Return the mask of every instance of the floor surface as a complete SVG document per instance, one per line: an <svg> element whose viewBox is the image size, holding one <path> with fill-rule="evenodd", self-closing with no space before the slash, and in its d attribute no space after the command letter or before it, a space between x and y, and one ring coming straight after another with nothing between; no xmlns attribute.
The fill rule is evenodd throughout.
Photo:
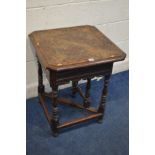
<svg viewBox="0 0 155 155"><path fill-rule="evenodd" d="M95 120L85 124L79 125L73 128L63 130L60 135L56 139L52 136L50 128L45 117L42 109L38 102L38 98L37 97L27 100L27 106L26 110L27 114L26 126L27 130L27 144L26 148L27 152L27 155L129 155L129 122L128 118L129 84L129 72L125 71L112 76L109 87L109 93L106 106L105 114L103 124L98 124ZM80 117L87 114L73 108L65 106L59 106L60 112L60 119L62 122L66 120ZM102 80L98 81L92 81L91 97L92 105L97 107L100 99L100 96L103 84ZM71 92L70 88L66 88L68 89L61 90L59 96L70 97ZM78 94L75 99L77 101L82 101L81 97ZM85 83L79 86L83 89L85 88ZM50 108L50 103L49 99L47 99L47 103Z"/></svg>

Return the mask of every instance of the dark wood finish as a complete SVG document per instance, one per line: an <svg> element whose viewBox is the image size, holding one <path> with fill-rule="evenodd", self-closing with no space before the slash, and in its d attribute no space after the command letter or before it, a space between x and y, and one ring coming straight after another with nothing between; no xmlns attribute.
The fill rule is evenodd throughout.
<svg viewBox="0 0 155 155"><path fill-rule="evenodd" d="M77 124L80 123L88 121L94 119L96 119L102 116L102 114L100 113L96 113L98 114L94 114L84 117L85 118L80 118L67 122L65 122L65 123L58 126L58 128L61 128L59 129L66 127L72 126Z"/></svg>
<svg viewBox="0 0 155 155"><path fill-rule="evenodd" d="M75 97L75 95L77 91L77 89L78 81L72 81L72 97Z"/></svg>
<svg viewBox="0 0 155 155"><path fill-rule="evenodd" d="M51 127L53 131L53 134L55 137L58 136L58 130L57 126L59 125L59 121L58 110L58 105L56 104L58 104L57 100L58 90L58 86L57 85L53 85L52 88L52 102L53 100L52 105L52 110L53 116L52 114L53 119L51 120L52 122L51 123Z"/></svg>
<svg viewBox="0 0 155 155"><path fill-rule="evenodd" d="M84 66L88 66L96 64L106 63L111 62L123 60L125 57L125 53L119 48L102 33L97 29L93 26L85 25L87 26L81 26L66 28L54 29L48 30L36 31L32 33L29 35L35 48L40 61L43 63L46 69L59 70L69 69L80 68Z"/></svg>
<svg viewBox="0 0 155 155"><path fill-rule="evenodd" d="M43 81L43 77L42 68L40 63L38 60L38 94L44 93L44 88Z"/></svg>
<svg viewBox="0 0 155 155"><path fill-rule="evenodd" d="M59 129L67 127L81 123L89 120L96 119L100 121L103 119L108 87L108 85L114 62L120 61L125 59L126 54L111 41L103 34L93 26L76 26L78 27L65 28L49 30L37 31L34 32L29 35L32 42L36 50L38 61L38 89L39 99L42 106L45 114L50 125L52 129L54 137L58 135ZM71 106L92 113L86 117L81 118L66 122L60 124L59 120L58 109L58 103ZM91 79L96 76L104 76L104 87L102 92L100 104L98 110L90 106L90 97ZM64 84L68 83L72 80L72 92L73 96L78 92L84 100L83 105L64 98L58 98L58 86ZM46 93L44 89L43 81L42 68L44 69L48 80L52 89L52 93ZM45 97L50 97L52 104L52 115L49 114L47 107L45 104ZM87 79L85 94L82 91L78 85L78 81L82 79Z"/></svg>
<svg viewBox="0 0 155 155"><path fill-rule="evenodd" d="M48 110L48 109L45 103L44 98L42 95L39 95L39 102L41 105L43 109L48 122L51 124L52 118L49 113Z"/></svg>
<svg viewBox="0 0 155 155"><path fill-rule="evenodd" d="M85 96L80 87L77 87L77 92L79 92L80 96L85 100L83 101L89 102L87 98Z"/></svg>
<svg viewBox="0 0 155 155"><path fill-rule="evenodd" d="M90 95L91 82L91 78L87 78L87 82L85 95L84 102L84 107L86 107L86 108L90 106L90 97L89 99Z"/></svg>
<svg viewBox="0 0 155 155"><path fill-rule="evenodd" d="M105 64L99 64L92 66L87 67L89 66L87 66L82 68L76 69L77 68L73 69L72 69L61 71L55 72L57 71L50 70L49 78L48 78L51 83L56 83L57 85L66 84L64 83L71 81L69 80L74 81L76 81L74 80L79 81L81 79L92 78L96 76L103 76L112 72L113 63L107 63Z"/></svg>
<svg viewBox="0 0 155 155"><path fill-rule="evenodd" d="M62 98L58 98L58 102L61 104L67 105L77 108L85 110L89 112L97 113L97 110L96 109L92 107L86 108L82 105L79 103L72 101L68 99Z"/></svg>
<svg viewBox="0 0 155 155"><path fill-rule="evenodd" d="M104 85L101 97L100 105L98 111L99 113L103 113L102 117L100 117L99 122L102 122L103 117L105 109L106 99L108 92L108 86L111 74L107 75L105 75L104 80Z"/></svg>

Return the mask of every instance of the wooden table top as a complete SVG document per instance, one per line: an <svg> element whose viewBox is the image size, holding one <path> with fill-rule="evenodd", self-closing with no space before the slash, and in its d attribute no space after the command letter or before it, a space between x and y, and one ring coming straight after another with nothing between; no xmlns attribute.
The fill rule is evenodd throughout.
<svg viewBox="0 0 155 155"><path fill-rule="evenodd" d="M32 32L29 36L36 50L39 59L46 69L60 70L72 68L76 68L93 65L96 64L112 62L120 61L125 59L126 55L124 52L111 41L102 33L96 28L93 26L85 25L87 26L80 26L65 28L54 29L48 30L44 30Z"/></svg>

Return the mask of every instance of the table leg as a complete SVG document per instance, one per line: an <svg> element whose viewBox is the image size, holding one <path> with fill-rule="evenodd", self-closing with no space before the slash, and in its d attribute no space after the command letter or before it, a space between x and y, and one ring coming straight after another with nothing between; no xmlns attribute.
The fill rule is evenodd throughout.
<svg viewBox="0 0 155 155"><path fill-rule="evenodd" d="M90 94L91 82L91 78L87 78L86 90L85 94L84 105L83 103L84 107L88 108L90 105L90 100L89 102L90 98L89 100Z"/></svg>
<svg viewBox="0 0 155 155"><path fill-rule="evenodd" d="M51 127L53 132L53 136L56 136L54 137L58 136L58 128L57 128L59 124L58 108L57 103L58 105L57 101L58 91L58 86L54 86L53 88L52 86L52 116L53 114L52 118L53 118L51 121Z"/></svg>
<svg viewBox="0 0 155 155"><path fill-rule="evenodd" d="M40 94L44 93L44 88L45 90L43 83L43 77L42 68L40 63L38 60L38 94Z"/></svg>
<svg viewBox="0 0 155 155"><path fill-rule="evenodd" d="M72 97L75 97L75 95L77 91L77 89L78 81L72 81Z"/></svg>
<svg viewBox="0 0 155 155"><path fill-rule="evenodd" d="M98 112L103 114L99 119L98 122L101 123L103 119L105 108L107 93L108 95L108 86L111 74L107 75L105 75L104 80L104 87L102 93L101 99L99 107Z"/></svg>

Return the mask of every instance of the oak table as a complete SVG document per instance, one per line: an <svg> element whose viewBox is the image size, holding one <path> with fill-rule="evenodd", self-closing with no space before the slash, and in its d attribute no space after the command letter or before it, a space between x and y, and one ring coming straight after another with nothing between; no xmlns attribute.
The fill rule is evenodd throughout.
<svg viewBox="0 0 155 155"><path fill-rule="evenodd" d="M38 91L39 99L51 128L54 136L58 135L60 129L71 126L94 119L98 120L100 122L102 121L104 114L107 92L109 80L111 75L114 62L120 61L125 59L126 54L94 26L85 25L83 26L78 26L74 27L44 30L32 32L29 36L35 49L38 60ZM58 108L58 104L63 104L67 105L84 110L85 111L90 112L90 115L70 121L62 123L59 122ZM104 76L103 89L98 109L91 107L90 98L91 79L100 76ZM83 103L79 104L65 98L58 98L58 86L64 84L68 83L72 80L72 93L73 97L76 93L79 93L83 99ZM50 93L45 92L43 81L43 71L41 70L45 70L47 78L52 89L52 92ZM85 93L84 94L78 85L78 81L82 79L87 80ZM45 97L49 97L52 102L52 114L50 114L45 101Z"/></svg>

